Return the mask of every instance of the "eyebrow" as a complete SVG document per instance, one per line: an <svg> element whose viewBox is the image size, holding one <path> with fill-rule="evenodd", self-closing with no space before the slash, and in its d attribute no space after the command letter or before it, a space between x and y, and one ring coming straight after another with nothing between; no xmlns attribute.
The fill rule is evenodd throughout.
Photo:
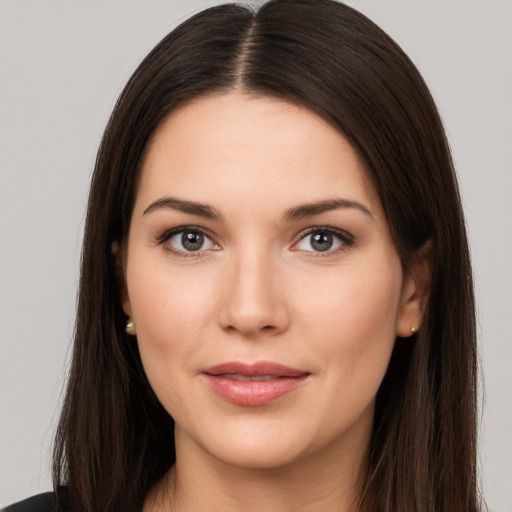
<svg viewBox="0 0 512 512"><path fill-rule="evenodd" d="M316 215L329 211L346 208L353 208L359 210L369 217L373 217L369 209L361 203L352 200L340 199L335 199L313 202L291 208L285 212L285 219L290 221L297 220ZM171 209L213 220L217 220L221 218L220 212L211 206L203 203L184 200L172 197L164 197L153 202L144 210L143 215L150 213L158 209Z"/></svg>
<svg viewBox="0 0 512 512"><path fill-rule="evenodd" d="M221 217L220 213L214 208L206 204L190 201L183 200L171 197L166 197L157 200L152 203L144 210L143 215L147 214L161 208L171 209L190 214L214 220L220 219Z"/></svg>
<svg viewBox="0 0 512 512"><path fill-rule="evenodd" d="M320 214L321 213L334 210L348 208L353 208L359 210L369 217L373 218L372 214L366 206L356 201L338 198L340 199L334 199L315 202L310 203L291 208L286 212L285 217L288 220L296 220Z"/></svg>

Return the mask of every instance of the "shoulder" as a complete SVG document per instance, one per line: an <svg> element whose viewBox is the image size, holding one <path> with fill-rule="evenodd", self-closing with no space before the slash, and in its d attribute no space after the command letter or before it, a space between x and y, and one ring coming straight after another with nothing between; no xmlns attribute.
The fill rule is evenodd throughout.
<svg viewBox="0 0 512 512"><path fill-rule="evenodd" d="M54 497L54 492L48 492L34 496L17 503L8 506L0 510L0 512L54 512L55 508Z"/></svg>

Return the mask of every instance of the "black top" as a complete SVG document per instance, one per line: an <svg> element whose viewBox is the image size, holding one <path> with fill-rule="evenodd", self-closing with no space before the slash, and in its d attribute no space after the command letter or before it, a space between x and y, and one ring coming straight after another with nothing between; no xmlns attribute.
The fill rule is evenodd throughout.
<svg viewBox="0 0 512 512"><path fill-rule="evenodd" d="M54 501L54 493L52 492L40 494L11 505L1 510L0 512L55 512Z"/></svg>

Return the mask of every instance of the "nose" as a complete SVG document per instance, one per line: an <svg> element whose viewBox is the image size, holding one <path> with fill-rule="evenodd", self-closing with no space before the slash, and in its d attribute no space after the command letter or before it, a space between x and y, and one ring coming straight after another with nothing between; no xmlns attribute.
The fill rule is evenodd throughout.
<svg viewBox="0 0 512 512"><path fill-rule="evenodd" d="M264 254L258 254L253 251L248 252L235 258L227 265L222 277L221 292L221 301L219 317L221 327L228 331L237 332L245 337L257 337L263 335L272 335L285 331L289 324L289 313L280 280L279 266L273 261L271 256Z"/></svg>

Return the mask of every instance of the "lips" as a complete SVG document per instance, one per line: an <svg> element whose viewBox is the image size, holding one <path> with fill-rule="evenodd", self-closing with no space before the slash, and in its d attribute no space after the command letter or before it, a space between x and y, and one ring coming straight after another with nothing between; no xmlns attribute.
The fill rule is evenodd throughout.
<svg viewBox="0 0 512 512"><path fill-rule="evenodd" d="M252 376L237 374L221 374L216 377L221 377L232 380L243 382L259 382L273 380L277 378L281 378L281 376L269 375L256 376Z"/></svg>
<svg viewBox="0 0 512 512"><path fill-rule="evenodd" d="M202 373L205 377L209 386L220 398L237 405L252 407L266 405L295 390L307 379L310 373L304 371L269 362L262 362L251 365L238 362L230 362L204 369Z"/></svg>

